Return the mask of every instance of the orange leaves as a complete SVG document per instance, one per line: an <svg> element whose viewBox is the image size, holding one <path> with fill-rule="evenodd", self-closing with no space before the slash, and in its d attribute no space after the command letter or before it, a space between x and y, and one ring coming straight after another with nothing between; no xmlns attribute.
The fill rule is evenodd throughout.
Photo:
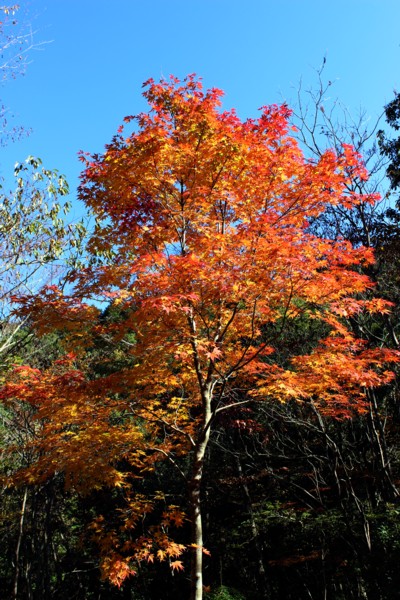
<svg viewBox="0 0 400 600"><path fill-rule="evenodd" d="M365 166L362 161L362 156L355 151L354 147L348 144L343 143L342 145L344 157L344 167L352 178L357 177L362 180L368 180L368 172Z"/></svg>
<svg viewBox="0 0 400 600"><path fill-rule="evenodd" d="M120 586L126 578L136 573L134 566L141 562L152 564L158 562L168 562L172 571L182 571L184 567L182 561L177 559L182 556L187 549L185 545L177 543L171 539L167 532L174 526L178 527L182 526L185 516L176 506L169 506L164 513L160 524L148 526L147 535L140 535L132 540L132 535L138 522L142 531L145 526L145 515L151 513L155 507L156 502L162 498L162 494L151 502L138 494L129 502L126 508L119 511L122 515L136 515L132 518L125 518L125 525L124 530L130 533L123 544L119 543L118 534L110 528L104 517L98 517L92 525L93 534L101 549L103 558L101 564L103 577L109 579L115 584Z"/></svg>
<svg viewBox="0 0 400 600"><path fill-rule="evenodd" d="M333 312L341 317L348 317L359 313L365 311L371 314L377 313L382 314L389 314L393 306L394 306L392 302L379 298L374 298L369 300L365 300L350 298L344 298L337 302L331 303L331 308Z"/></svg>
<svg viewBox="0 0 400 600"><path fill-rule="evenodd" d="M348 321L361 313L388 312L390 304L382 300L361 299L374 285L360 268L373 263L373 251L339 240L322 239L310 234L308 222L333 205L354 206L360 199L347 193L350 180L367 176L359 157L350 146L344 146L341 157L328 150L316 161L308 161L289 132L289 109L285 106L264 107L259 118L241 121L233 111L220 111L220 90L203 91L201 84L192 74L182 82L175 78L145 84L149 113L129 118L103 154L82 158L86 165L79 194L98 219L88 246L91 264L73 275L69 297L55 287L45 288L40 296L21 298L19 315L28 316L39 334L61 330L65 344L82 360L101 345L99 371L86 378L71 364L58 364L45 373L27 368L16 371L0 394L3 402L24 401L35 407L37 461L21 476L35 482L63 470L68 484L83 492L105 486L118 488L126 503L119 513L121 525L116 532L105 521L97 520L92 529L103 553L103 573L118 586L134 571L134 562L169 561L173 570L182 571L180 557L187 547L172 540L169 530L182 527L186 518L177 506L165 506L165 499L134 493L136 482L155 470L159 461L168 460L177 469L198 469L190 483L199 484L208 437L219 412L251 401L294 400L315 404L328 415L343 417L364 409L365 389L389 382L391 375L382 364L399 360L395 352L368 349L353 333ZM308 347L292 346L290 334L318 330ZM111 302L116 318L107 319L88 299ZM164 503L151 527L144 524L160 502ZM123 356L123 368L113 362L116 350ZM182 468L178 460L189 453L191 457ZM132 133L124 133L133 118L136 124Z"/></svg>
<svg viewBox="0 0 400 600"><path fill-rule="evenodd" d="M164 515L164 519L168 519L169 523L173 524L176 527L180 527L184 526L185 518L184 514L178 507L175 506L171 507L166 515Z"/></svg>
<svg viewBox="0 0 400 600"><path fill-rule="evenodd" d="M183 571L184 569L183 563L181 561L177 560L171 562L170 565L173 571Z"/></svg>
<svg viewBox="0 0 400 600"><path fill-rule="evenodd" d="M52 332L56 330L65 332L67 340L74 340L73 345L75 352L81 347L85 347L90 342L90 338L88 334L88 329L97 318L99 310L92 305L86 304L76 297L72 297L64 296L60 289L55 286L46 286L41 291L41 293L35 296L23 296L13 299L19 306L14 312L19 317L25 317L29 316L30 321L39 335L43 335Z"/></svg>
<svg viewBox="0 0 400 600"><path fill-rule="evenodd" d="M211 556L211 554L207 549L202 546L198 546L200 545L193 543L189 545L189 548L194 549L200 549L202 553L206 555Z"/></svg>
<svg viewBox="0 0 400 600"><path fill-rule="evenodd" d="M94 156L82 178L81 198L108 224L92 237L93 248L111 231L119 258L91 274L83 272L78 278L78 289L95 293L107 288L124 309L135 306L125 326L134 332L137 340L131 351L137 366L134 374L126 378L164 423L188 428L192 406L201 404L206 385L229 395L229 384L243 372L247 379L245 387L251 393L276 394L281 397L313 395L312 388L326 398L331 394L338 396L327 366L331 360L334 376L339 378L341 368L353 373L352 388L379 381L363 358L345 319L366 311L386 311L389 307L384 301L360 301L360 295L372 288L372 282L355 267L371 264L374 258L370 249L354 248L347 241L321 239L308 233L308 219L318 217L329 205L346 204L349 208L360 200L347 194L349 181L367 176L360 156L347 144L340 156L328 149L318 160L308 161L289 132L290 111L286 105L263 107L259 118L241 121L233 111L220 111L220 90L205 90L193 74L181 81L174 77L160 82L147 81L144 94L151 110L135 118L138 128L125 139L118 138L108 146L104 156ZM301 357L286 373L273 362L286 326L306 318L322 323L331 331L318 356ZM186 412L173 398L185 398ZM171 399L169 404L160 400L163 395ZM327 374L317 379L317 369Z"/></svg>
<svg viewBox="0 0 400 600"><path fill-rule="evenodd" d="M222 356L222 352L221 351L217 346L213 346L210 350L205 353L206 357L210 359L211 361L215 361L216 360Z"/></svg>
<svg viewBox="0 0 400 600"><path fill-rule="evenodd" d="M399 362L400 358L400 352L384 349L367 349L363 340L357 340L351 337L331 336L322 340L317 348L311 354L296 357L291 360L294 370L283 374L279 379L285 390L293 393L293 397L302 398L317 405L320 411L324 414L338 418L352 416L357 412L364 412L367 404L365 395L366 389L388 384L393 379L393 373L387 370L384 365Z"/></svg>
<svg viewBox="0 0 400 600"><path fill-rule="evenodd" d="M394 306L392 302L385 300L381 298L372 298L374 299L364 301L364 306L367 311L372 314L376 313L383 314L389 314Z"/></svg>
<svg viewBox="0 0 400 600"><path fill-rule="evenodd" d="M117 426L113 422L113 416L116 410L121 408L102 386L104 382L88 381L81 371L73 368L74 356L67 356L64 360L56 362L52 368L43 372L26 368L18 368L9 374L8 381L1 389L0 399L7 404L29 403L34 410L32 417L32 429L36 433L28 443L36 459L30 468L17 474L18 481L41 482L60 471L64 472L66 484L84 493L107 486L116 487L125 486L126 474L117 468L117 463L131 447L135 448L136 460L132 460L132 468L138 472L146 467L146 455L140 456L140 450L143 446L144 431L128 421Z"/></svg>
<svg viewBox="0 0 400 600"><path fill-rule="evenodd" d="M121 586L127 578L133 575L136 575L136 571L132 568L127 560L115 553L113 553L105 558L102 562L102 573L103 579L108 579L110 582L118 587L122 587Z"/></svg>

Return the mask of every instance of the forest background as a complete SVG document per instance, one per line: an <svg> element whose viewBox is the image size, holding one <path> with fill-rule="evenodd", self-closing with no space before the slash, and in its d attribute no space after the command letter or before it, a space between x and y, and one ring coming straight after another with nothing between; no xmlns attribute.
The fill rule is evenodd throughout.
<svg viewBox="0 0 400 600"><path fill-rule="evenodd" d="M138 92L144 80L199 73L205 86L224 89L223 108L235 107L240 118L257 117L258 106L285 102L294 109L293 121L306 156L317 159L326 147L334 147L340 156L344 143L353 143L373 173L369 184L356 181L357 193L381 192L385 200L373 210L367 202L355 211L329 211L313 224L315 232L323 237L345 236L356 248L361 243L375 249L378 260L366 273L378 282L376 297L398 304L398 214L392 149L386 136L394 136L381 114L396 90L399 43L396 25L399 8L396 2L342 2L323 10L318 2L218 2L123 2L116 8L105 2L26 2L3 24L21 36L15 65L5 66L3 147L1 151L1 168L7 189L14 164L29 155L40 156L46 168L58 168L71 184L69 226L64 226L56 210L36 208L19 229L30 258L17 275L3 278L3 351L4 375L11 364L28 362L34 367L45 368L60 355L57 327L42 344L31 339L32 314L20 312L27 320L17 333L8 316L10 294L29 273L29 289L37 290L47 276L42 268L51 264L51 281L63 276L66 257L76 267L85 225L93 226L75 195L79 172L78 151L102 152L124 117L147 109ZM398 410L397 387L395 382L367 395L368 410L341 421L322 413L273 402L258 413L235 413L232 422L220 422L207 456L207 474L203 500L206 534L205 551L212 555L205 567L205 587L190 597L235 598L398 598ZM110 541L90 536L100 506L109 515L122 510L118 492L93 488L89 496L72 489L65 493L62 470L45 480L34 471L18 480L18 467L33 464L30 436L35 438L34 405L11 404L5 392L6 406L3 418L5 460L2 505L3 554L0 574L9 598L71 598L71 585L76 598L155 598L186 597L188 565L181 575L180 546L159 547L161 564L139 559L137 577L129 577L128 562L104 567ZM27 179L18 187L16 216L37 190L38 178L43 188L37 202L47 202L49 188L54 196L65 196L65 181L32 159L17 172ZM354 334L367 339L372 349L397 349L396 307L389 317L383 304L382 316L350 320L347 324ZM169 500L163 527L177 525L185 518L174 507L181 503L179 477L164 462L153 481L149 475L147 492L157 496L159 483L167 484ZM302 321L281 341L282 364L294 348L311 349L323 332ZM120 346L99 347L99 339L91 349L92 376L97 377L110 356L119 368L125 364ZM118 324L121 315L105 304L101 319ZM396 125L396 107L386 115ZM47 248L51 230L58 243ZM392 160L391 178L384 177ZM102 552L103 578L99 573Z"/></svg>

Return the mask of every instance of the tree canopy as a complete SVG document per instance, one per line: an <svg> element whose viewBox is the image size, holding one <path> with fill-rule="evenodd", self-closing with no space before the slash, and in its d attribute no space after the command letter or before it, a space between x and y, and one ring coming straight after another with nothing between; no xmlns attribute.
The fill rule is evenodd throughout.
<svg viewBox="0 0 400 600"><path fill-rule="evenodd" d="M376 202L376 194L362 195L351 187L352 180L368 178L359 153L344 143L340 155L331 149L307 160L293 136L288 106L265 106L257 119L241 120L234 111L222 111L220 89L203 90L200 80L191 74L183 82L176 79L146 82L144 95L149 105L148 112L128 117L102 155L81 155L84 167L79 195L98 220L88 244L89 263L72 274L64 291L54 286L20 298L18 312L41 335L57 331L67 354L48 368L19 367L10 374L0 396L7 406L23 401L34 409L35 435L27 441L32 454L30 464L16 473L15 480L27 484L43 483L62 471L70 488L84 494L103 489L116 489L121 497L111 519L98 513L91 527L101 549L103 575L119 585L143 563L168 560L173 571L184 570L187 552L191 555L191 600L203 598L203 556L207 551L201 506L208 447L223 417L249 407L296 401L328 418L348 418L369 411L368 391L390 382L394 376L384 364L398 360L397 352L368 344L350 324L361 314L388 313L391 303L371 294L374 284L364 272L374 261L372 249L353 245L348 240L321 238L310 231L310 223L330 207L356 208L360 202ZM168 502L168 489L146 490L146 477L170 464L189 491L179 504ZM320 334L314 342L284 356L288 333L296 327L316 327ZM99 343L123 348L125 360L114 362L113 354L94 352ZM115 319L104 318L98 303L106 301L116 312ZM251 413L240 412L245 423Z"/></svg>

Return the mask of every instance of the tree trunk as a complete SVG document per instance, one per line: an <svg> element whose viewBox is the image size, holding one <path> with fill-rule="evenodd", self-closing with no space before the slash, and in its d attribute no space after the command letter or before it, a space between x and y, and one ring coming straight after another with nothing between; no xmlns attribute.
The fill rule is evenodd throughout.
<svg viewBox="0 0 400 600"><path fill-rule="evenodd" d="M203 528L201 506L201 487L205 456L210 434L211 402L211 394L206 394L204 400L204 409L203 426L197 443L195 447L194 454L192 472L189 484L189 498L192 529L192 542L193 546L191 560L191 589L190 600L203 600Z"/></svg>
<svg viewBox="0 0 400 600"><path fill-rule="evenodd" d="M15 554L15 572L14 581L13 598L16 600L18 597L18 591L20 576L20 553L22 541L24 534L24 523L26 511L26 506L28 494L28 490L29 489L25 488L23 498L19 526L19 532Z"/></svg>

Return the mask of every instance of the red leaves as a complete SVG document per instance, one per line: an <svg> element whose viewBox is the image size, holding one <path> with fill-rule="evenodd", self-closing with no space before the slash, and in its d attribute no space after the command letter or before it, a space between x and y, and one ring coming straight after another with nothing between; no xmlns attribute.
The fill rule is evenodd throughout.
<svg viewBox="0 0 400 600"><path fill-rule="evenodd" d="M260 117L242 122L233 111L220 111L221 90L203 91L201 83L191 74L182 82L173 77L160 82L146 81L144 95L149 104L149 113L124 118L125 126L134 118L137 128L124 140L120 134L108 145L104 156L81 157L87 166L82 176L81 197L99 220L88 245L92 265L75 273L69 296L54 287L45 288L39 296L21 298L18 314L28 317L38 332L62 331L64 344L84 360L96 344L105 342L124 356L124 367L111 375L88 379L72 366L73 356L43 373L25 367L16 371L0 394L5 403L17 398L37 407L38 459L25 475L36 482L60 469L66 473L68 484L92 490L105 486L123 488L127 507L119 512L123 523L118 533L108 531L107 524L96 520L94 532L104 554L103 573L118 586L132 573L132 561L169 560L172 570L183 570L180 558L186 547L171 540L168 529L181 527L186 517L175 507L169 507L145 534L139 533L137 524L153 511L157 499L134 495L132 481L152 471L157 461L169 459L176 466L176 460L202 446L218 414L254 400L266 402L271 398L317 404L323 413L343 418L365 409L365 389L389 382L391 375L381 363L398 361L398 354L380 349L371 350L355 337L347 321L362 312L388 312L390 304L382 300L360 300L374 285L359 269L373 262L372 250L351 247L351 243L318 238L309 233L308 220L319 216L330 205L354 206L360 199L347 193L348 181L367 176L359 155L346 144L340 157L328 150L316 161L308 161L288 132L290 112L287 105L264 107ZM280 345L288 352L287 329L318 323L326 335L312 351L280 359ZM118 318L108 321L88 299L112 301ZM246 416L234 422L237 428L249 431L257 426ZM128 537L119 554L116 549L121 531ZM121 457L130 465L126 473L120 470ZM114 354L101 359L108 368Z"/></svg>
<svg viewBox="0 0 400 600"><path fill-rule="evenodd" d="M255 396L301 397L340 398L353 397L358 386L380 382L376 363L361 354L345 320L364 311L386 312L390 306L382 300L360 300L360 295L373 287L370 280L353 267L373 262L372 250L353 248L348 242L318 239L308 233L308 219L317 217L327 206L341 203L351 207L359 201L346 192L350 180L367 176L361 157L346 143L340 156L330 149L316 161L307 161L293 138L288 135L290 111L286 105L263 107L260 118L241 121L233 111L220 111L221 90L204 91L201 83L192 73L183 82L174 77L157 82L151 79L144 84L149 113L124 118L125 127L134 119L138 127L125 141L119 136L108 145L105 154L86 159L87 168L82 177L81 197L100 219L89 245L89 251L103 253L103 265L76 273L74 294L66 298L56 289L47 289L40 298L23 300L22 314L29 314L41 333L62 325L67 341L82 349L99 330L90 326L99 312L78 297L107 298L130 313L128 320L101 330L101 334L123 340L125 330L136 337L130 348L135 368L123 376L132 388L129 393L153 411L154 419L187 428L191 406L200 402L206 380L218 390L219 381L232 381L242 373L246 389ZM274 348L279 348L280 338L263 343L263 331L269 327L279 328L303 318L318 319L332 331L317 353L295 359L286 373L274 361ZM161 393L179 399L178 388L186 402L171 401L171 412L158 400ZM339 377L344 368L349 376Z"/></svg>
<svg viewBox="0 0 400 600"><path fill-rule="evenodd" d="M344 167L348 173L352 178L358 177L359 179L364 181L368 179L368 172L362 160L362 156L355 151L354 147L348 144L343 143L342 146L345 160Z"/></svg>

